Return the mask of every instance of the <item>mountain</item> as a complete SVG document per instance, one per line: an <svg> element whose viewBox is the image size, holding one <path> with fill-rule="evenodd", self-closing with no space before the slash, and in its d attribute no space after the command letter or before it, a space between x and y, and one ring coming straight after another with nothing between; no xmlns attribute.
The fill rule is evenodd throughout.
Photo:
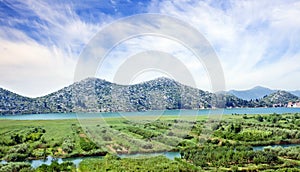
<svg viewBox="0 0 300 172"><path fill-rule="evenodd" d="M299 97L292 94L289 92L280 90L266 96L261 99L261 102L265 104L266 106L272 104L278 104L280 107L280 103L282 105L289 103L287 102L296 102L300 101L300 99Z"/></svg>
<svg viewBox="0 0 300 172"><path fill-rule="evenodd" d="M151 110L174 109L195 109L199 108L224 107L226 106L226 101L230 101L234 105L238 105L243 101L235 97L231 96L217 95L194 88L183 85L173 80L166 78L157 78L157 79L133 85L119 85L95 78L89 78L80 82L72 84L72 85L49 95L39 98L38 101L43 102L50 112L86 112L84 111L101 112L128 111L142 111Z"/></svg>
<svg viewBox="0 0 300 172"><path fill-rule="evenodd" d="M216 94L187 86L168 78L159 78L149 81L133 85L120 85L96 78L87 78L48 95L36 98L30 98L18 95L7 90L0 89L0 114L20 114L37 113L88 112L105 112L128 111L142 111L153 110L176 109L189 109L212 108L245 107L285 106L290 101L299 101L299 97L285 91L277 91L258 99L253 99L249 101L241 99L231 93L221 92ZM254 87L252 91L248 91L248 97L256 93L267 94L268 89L260 87Z"/></svg>
<svg viewBox="0 0 300 172"><path fill-rule="evenodd" d="M37 106L33 100L33 99L19 95L4 89L0 88L0 113L15 113L21 111L25 111L29 113L35 111L36 107Z"/></svg>
<svg viewBox="0 0 300 172"><path fill-rule="evenodd" d="M161 78L133 85L119 85L95 78L89 78L75 83L58 91L45 96L32 99L15 94L2 89L2 92L8 92L6 96L1 96L0 103L2 108L0 111L3 114L19 113L23 114L28 113L70 112L104 112L127 111L141 111L152 110L175 109L189 109L210 108L219 107L217 108L229 107L246 106L248 102L231 95L219 94L215 94L204 91L181 84L173 80L166 78Z"/></svg>
<svg viewBox="0 0 300 172"><path fill-rule="evenodd" d="M288 91L291 93L299 97L300 97L300 90L297 90L293 91Z"/></svg>
<svg viewBox="0 0 300 172"><path fill-rule="evenodd" d="M229 93L236 96L237 97L246 100L256 99L260 99L264 97L266 95L268 95L272 93L276 92L276 90L274 90L267 88L259 86L257 86L253 88L248 90L231 90L227 92Z"/></svg>

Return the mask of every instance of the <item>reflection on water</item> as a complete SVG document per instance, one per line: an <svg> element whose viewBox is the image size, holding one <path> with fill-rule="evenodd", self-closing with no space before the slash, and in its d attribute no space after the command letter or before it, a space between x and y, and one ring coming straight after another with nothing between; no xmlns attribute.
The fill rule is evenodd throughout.
<svg viewBox="0 0 300 172"><path fill-rule="evenodd" d="M76 165L77 168L79 164L82 160L83 160L87 158L103 159L102 158L104 157L100 156L86 157L64 158L56 158L49 156L48 155L47 159L43 160L33 160L29 161L29 162L33 168L36 168L42 165L43 164L50 165L53 161L57 161L60 164L67 161L72 162Z"/></svg>
<svg viewBox="0 0 300 172"><path fill-rule="evenodd" d="M119 157L124 158L134 158L147 157L156 156L163 155L165 156L169 159L174 160L176 158L181 158L181 156L179 152L163 152L159 153L145 153L129 154L124 154L118 155Z"/></svg>
<svg viewBox="0 0 300 172"><path fill-rule="evenodd" d="M37 160L33 160L27 161L25 162L29 162L31 165L31 167L36 168L44 164L49 165L54 161L56 161L60 164L67 161L74 163L78 168L79 164L79 163L85 159L92 159L90 158L97 159L101 159L104 157L102 156L97 156L83 157L65 158L55 158L51 156L49 156L45 159ZM176 157L180 158L181 157L179 152L162 152L160 153L146 153L130 154L126 154L118 155L119 157L124 158L140 158L154 156L163 155L172 160ZM3 160L2 159L1 164L6 164L7 162Z"/></svg>
<svg viewBox="0 0 300 172"><path fill-rule="evenodd" d="M300 146L300 144L284 144L282 145L273 145L259 146L253 146L253 150L256 151L260 150L264 150L264 148L269 147L275 148L276 147L281 147L285 148L289 147Z"/></svg>

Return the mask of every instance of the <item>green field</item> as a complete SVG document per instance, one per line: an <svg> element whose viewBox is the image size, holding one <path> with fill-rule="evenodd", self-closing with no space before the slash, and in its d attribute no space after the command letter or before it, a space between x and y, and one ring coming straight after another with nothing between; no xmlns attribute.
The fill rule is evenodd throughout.
<svg viewBox="0 0 300 172"><path fill-rule="evenodd" d="M241 171L245 170L260 171L266 170L299 171L300 159L300 146L285 148L273 148L269 147L264 150L253 151L251 146L281 144L300 144L300 114L289 114L249 115L233 114L223 116L221 121L210 119L206 116L180 118L173 116L167 116L156 119L149 117L143 117L131 119L116 118L92 119L46 120L25 121L17 120L0 120L0 158L9 163L0 165L0 171L105 171L109 170L116 171L233 171ZM50 166L43 165L36 169L32 169L26 160L35 159L42 159L48 156L67 158L65 157L95 156L106 156L102 159L86 159L81 162L78 167L68 161L60 164L54 161ZM163 156L134 159L126 158L120 159L115 154L125 154L155 152L163 152L165 151L180 151L182 157L171 160Z"/></svg>

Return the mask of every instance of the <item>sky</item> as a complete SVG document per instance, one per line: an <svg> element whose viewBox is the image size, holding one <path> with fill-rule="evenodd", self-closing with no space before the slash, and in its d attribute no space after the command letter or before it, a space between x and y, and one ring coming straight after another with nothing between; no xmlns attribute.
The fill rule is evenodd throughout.
<svg viewBox="0 0 300 172"><path fill-rule="evenodd" d="M300 89L300 19L300 1L288 0L256 0L246 1L234 0L230 1L212 0L176 0L172 1L146 0L120 0L76 1L72 0L60 1L47 0L43 1L29 0L16 1L12 0L0 0L0 87L4 88L22 95L32 97L42 96L74 83L74 75L80 56L87 45L102 29L123 18L139 14L151 13L167 15L178 19L188 24L200 32L214 49L221 64L225 80L226 90L235 89L241 90L251 88L259 85L275 89L296 90ZM151 36L147 35L129 39L122 42L111 51L102 63L95 76L110 81L114 81L114 75L127 59L144 51L153 50L166 52L179 59L190 71L196 82L196 87L204 90L211 91L210 79L203 64L198 64L190 51L179 42L160 36ZM131 82L136 83L160 76L169 76L165 73L157 71L140 72L132 78Z"/></svg>

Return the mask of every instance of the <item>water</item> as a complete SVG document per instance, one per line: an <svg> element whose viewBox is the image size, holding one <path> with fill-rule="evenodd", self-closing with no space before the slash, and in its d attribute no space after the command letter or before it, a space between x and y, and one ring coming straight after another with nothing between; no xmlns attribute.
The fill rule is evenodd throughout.
<svg viewBox="0 0 300 172"><path fill-rule="evenodd" d="M66 158L55 158L51 156L48 156L47 159L36 160L32 160L28 161L31 165L31 167L36 168L44 164L49 165L54 161L56 161L60 164L67 161L74 163L76 167L78 167L80 162L85 159L89 158L89 159L91 158L100 159L104 158L101 156L85 157Z"/></svg>
<svg viewBox="0 0 300 172"><path fill-rule="evenodd" d="M76 167L78 167L80 162L84 160L85 159L92 159L90 158L97 159L103 159L103 156L78 157L70 158L53 158L52 156L48 156L46 159L34 160L26 161L29 162L31 165L31 167L36 168L44 164L49 165L54 161L56 161L60 164L67 161L74 163ZM160 153L145 153L129 154L125 154L117 155L121 158L141 158L154 156L163 155L169 159L174 160L175 157L180 158L181 156L179 152L162 152ZM0 163L2 164L6 164L7 162L3 160Z"/></svg>
<svg viewBox="0 0 300 172"><path fill-rule="evenodd" d="M96 156L84 157L64 158L54 158L50 156L48 156L47 159L43 160L31 160L26 162L29 162L31 165L31 167L36 168L42 165L43 164L49 165L55 160L60 164L66 161L69 161L75 164L76 167L78 167L80 162L84 160L84 159L88 159L92 158L97 159L103 159L103 156ZM127 154L123 154L117 155L121 158L141 158L155 156L163 155L169 159L173 160L176 158L181 158L181 156L179 152L161 152L159 153L147 153ZM272 147L280 146L284 148L295 146L300 146L300 144L291 144L287 145L268 145ZM262 150L266 147L269 147L267 146L253 146L253 150L255 151ZM4 164L8 163L6 161L2 160L0 163Z"/></svg>
<svg viewBox="0 0 300 172"><path fill-rule="evenodd" d="M89 118L106 118L128 116L128 117L143 116L169 116L184 115L188 116L195 115L221 114L270 114L275 113L279 114L286 113L300 113L300 108L234 108L230 109L220 109L188 110L172 110L158 111L136 112L124 112L120 113L116 112L102 113L83 113L79 114L73 113L58 113L40 114L18 115L14 115L0 116L0 119L27 120L55 120L66 119ZM102 156L92 157L87 157L65 158L66 159L58 158L54 158L50 156L45 160L34 160L28 161L34 169L43 164L49 165L53 160L57 160L59 164L65 161L69 161L73 162L77 167L81 161L86 158L95 158L99 159L103 158ZM137 158L139 157L163 155L170 159L174 159L176 157L180 158L180 152L164 152L160 153L143 153L128 155L129 154L119 155L122 158L130 157L133 158ZM264 146L257 146L252 148L255 150L263 150ZM300 144L293 144L291 145L278 145L283 147L296 146ZM6 163L6 161L1 161L2 164ZM271 145L273 147L277 145Z"/></svg>
<svg viewBox="0 0 300 172"><path fill-rule="evenodd" d="M253 150L256 151L260 150L264 150L264 148L269 147L271 146L272 148L277 147L281 147L285 148L289 147L300 146L300 144L285 144L281 145L275 145L261 146L253 146Z"/></svg>
<svg viewBox="0 0 300 172"><path fill-rule="evenodd" d="M135 158L146 157L157 156L162 155L168 158L169 159L174 160L176 158L181 158L181 156L179 152L162 152L158 153L145 153L129 154L124 154L118 155L119 157L124 158Z"/></svg>
<svg viewBox="0 0 300 172"><path fill-rule="evenodd" d="M162 110L142 112L119 112L97 113L59 113L39 114L17 115L8 115L0 116L0 119L24 120L53 120L66 119L89 118L101 118L124 117L129 116L127 117L144 116L171 116L184 115L188 116L195 115L221 114L270 114L275 113L279 114L286 113L300 113L300 108L233 108L231 109L214 109L192 110Z"/></svg>

